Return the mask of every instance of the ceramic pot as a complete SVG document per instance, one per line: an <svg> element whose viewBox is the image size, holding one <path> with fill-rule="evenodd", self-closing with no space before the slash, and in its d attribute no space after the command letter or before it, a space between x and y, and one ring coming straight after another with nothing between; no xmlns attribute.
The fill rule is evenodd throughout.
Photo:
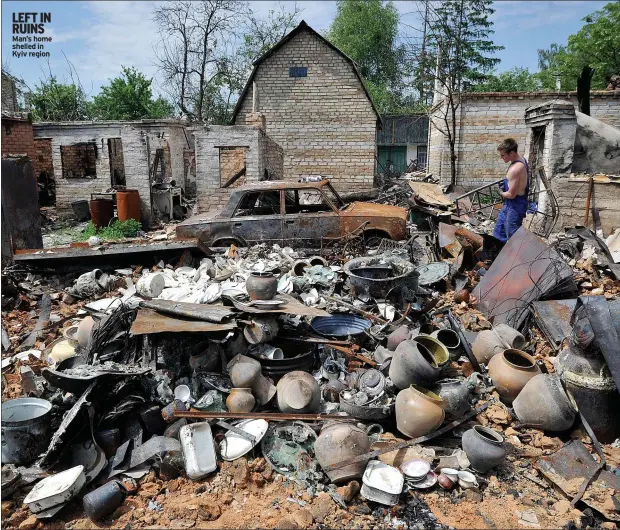
<svg viewBox="0 0 620 530"><path fill-rule="evenodd" d="M234 358L235 356L240 354L243 355L247 351L249 344L246 340L243 333L237 331L232 338L227 341L224 347L225 354L227 359L230 360Z"/></svg>
<svg viewBox="0 0 620 530"><path fill-rule="evenodd" d="M251 318L252 324L245 327L243 333L245 338L249 343L254 345L269 342L277 336L279 329L278 323L274 317L254 316Z"/></svg>
<svg viewBox="0 0 620 530"><path fill-rule="evenodd" d="M286 413L308 413L318 411L320 403L320 389L318 384L312 375L306 372L300 371L292 371L283 376L278 383L277 388L277 404L281 412Z"/></svg>
<svg viewBox="0 0 620 530"><path fill-rule="evenodd" d="M507 449L505 445L503 436L492 429L477 425L464 433L462 437L462 446L470 462L472 469L479 472L483 473L498 465L504 460L507 453Z"/></svg>
<svg viewBox="0 0 620 530"><path fill-rule="evenodd" d="M513 403L514 410L520 422L528 426L549 431L563 431L571 428L575 420L576 408L574 401L567 395L557 374L538 374L528 381Z"/></svg>
<svg viewBox="0 0 620 530"><path fill-rule="evenodd" d="M407 325L402 325L388 335L387 342L387 349L391 351L395 351L399 344L408 338L411 332Z"/></svg>
<svg viewBox="0 0 620 530"><path fill-rule="evenodd" d="M238 412L250 412L254 408L255 400L250 388L232 388L230 393L226 400L226 405L229 412L237 413Z"/></svg>
<svg viewBox="0 0 620 530"><path fill-rule="evenodd" d="M252 272L246 281L246 289L251 300L269 300L273 299L277 292L277 284L278 286L277 278L270 272Z"/></svg>
<svg viewBox="0 0 620 530"><path fill-rule="evenodd" d="M463 350L459 336L455 331L448 329L440 329L442 330L437 330L431 333L431 337L435 338L441 342L448 350L450 360L457 360L463 352Z"/></svg>
<svg viewBox="0 0 620 530"><path fill-rule="evenodd" d="M389 369L389 377L397 388L402 389L406 389L412 384L429 384L439 379L440 373L440 369L430 351L422 344L412 340L405 340L399 344L391 361Z"/></svg>
<svg viewBox="0 0 620 530"><path fill-rule="evenodd" d="M444 419L445 413L443 408L444 402L437 394L416 385L412 385L408 388L400 391L396 397L395 408L397 427L400 432L411 438L415 438L426 435L435 430L440 426Z"/></svg>
<svg viewBox="0 0 620 530"><path fill-rule="evenodd" d="M431 353L437 364L440 368L446 365L450 359L450 355L446 346L437 339L429 335L421 334L411 339L414 341L426 347Z"/></svg>
<svg viewBox="0 0 620 530"><path fill-rule="evenodd" d="M227 365L227 369L229 373L232 383L235 388L251 388L258 404L262 406L269 402L275 395L276 389L271 380L263 376L261 372L261 366L258 361L249 357L241 355L236 355Z"/></svg>
<svg viewBox="0 0 620 530"><path fill-rule="evenodd" d="M571 395L579 409L590 425L594 433L601 443L610 443L620 436L620 395L604 359L601 354L583 350L577 346L572 344L557 355L556 369L566 389L567 393Z"/></svg>
<svg viewBox="0 0 620 530"><path fill-rule="evenodd" d="M518 395L529 380L540 373L540 371L533 357L523 351L514 349L508 349L492 358L488 366L488 373L499 395L507 404L511 404Z"/></svg>
<svg viewBox="0 0 620 530"><path fill-rule="evenodd" d="M355 425L342 423L328 423L323 428L314 445L316 459L323 468L335 463L370 452L371 442L366 432ZM329 478L334 483L346 482L362 477L367 464L368 460L363 461L326 472Z"/></svg>
<svg viewBox="0 0 620 530"><path fill-rule="evenodd" d="M445 490L450 490L455 486L455 482L447 475L442 473L438 476L438 482L441 488Z"/></svg>
<svg viewBox="0 0 620 530"><path fill-rule="evenodd" d="M499 324L492 329L479 332L472 346L472 351L479 363L488 364L493 356L507 349L520 349L524 347L525 343L525 339L523 335L513 328L505 324Z"/></svg>
<svg viewBox="0 0 620 530"><path fill-rule="evenodd" d="M91 316L87 316L79 324L76 336L79 345L86 349L90 340L92 334L93 328L96 322Z"/></svg>
<svg viewBox="0 0 620 530"><path fill-rule="evenodd" d="M455 419L461 417L471 409L469 398L470 390L465 381L457 379L444 379L437 382L432 391L438 395L444 402L444 410L448 416Z"/></svg>

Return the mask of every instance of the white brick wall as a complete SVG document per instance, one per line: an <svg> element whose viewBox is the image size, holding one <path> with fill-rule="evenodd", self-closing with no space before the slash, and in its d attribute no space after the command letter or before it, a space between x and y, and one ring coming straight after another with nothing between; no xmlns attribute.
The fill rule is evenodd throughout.
<svg viewBox="0 0 620 530"><path fill-rule="evenodd" d="M371 188L373 183L376 147L376 115L350 63L310 32L302 31L259 65L255 78L258 94L258 110L266 116L266 134L283 149L284 158L283 167L284 178L294 180L304 176L324 175L331 179L337 189L347 191ZM250 89L241 103L241 109L236 118L236 125L246 124L246 115L252 111L252 90ZM308 67L308 77L289 77L289 67Z"/></svg>

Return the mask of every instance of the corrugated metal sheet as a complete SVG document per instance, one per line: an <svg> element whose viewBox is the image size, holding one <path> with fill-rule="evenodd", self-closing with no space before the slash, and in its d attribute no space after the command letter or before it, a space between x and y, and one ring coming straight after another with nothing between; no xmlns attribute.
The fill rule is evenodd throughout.
<svg viewBox="0 0 620 530"><path fill-rule="evenodd" d="M424 115L386 115L382 116L383 124L383 129L378 133L377 140L377 145L396 145L427 144L429 121L428 116Z"/></svg>

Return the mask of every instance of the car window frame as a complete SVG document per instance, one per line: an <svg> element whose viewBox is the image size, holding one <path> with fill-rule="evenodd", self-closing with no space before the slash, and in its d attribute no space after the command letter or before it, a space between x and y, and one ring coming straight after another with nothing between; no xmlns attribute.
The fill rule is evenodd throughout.
<svg viewBox="0 0 620 530"><path fill-rule="evenodd" d="M315 191L319 193L325 203L332 210L313 212L300 212L290 213L286 212L286 205L285 201L281 200L281 204L284 209L284 215L315 215L334 214L340 215L339 209L335 207L329 197L323 191L322 187L318 188L313 187L311 188L286 188L282 190L283 197L285 197L286 191L294 191L295 199L295 206L300 210L302 206L299 200L299 191Z"/></svg>
<svg viewBox="0 0 620 530"><path fill-rule="evenodd" d="M234 219L252 217L273 216L271 215L282 216L283 204L283 197L281 191L283 190L259 190L253 189L255 190L248 190L243 193L239 199L236 206L232 213L230 218ZM270 192L276 194L279 200L279 212L276 213L262 214L253 213L249 215L237 216L236 213L239 209L241 204L247 195L252 194L258 194L256 200L259 199L261 194L269 193ZM257 203L255 201L254 205Z"/></svg>

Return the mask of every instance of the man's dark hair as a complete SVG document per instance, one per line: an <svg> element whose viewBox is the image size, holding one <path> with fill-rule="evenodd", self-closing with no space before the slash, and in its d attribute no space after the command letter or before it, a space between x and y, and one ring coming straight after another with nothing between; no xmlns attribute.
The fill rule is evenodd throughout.
<svg viewBox="0 0 620 530"><path fill-rule="evenodd" d="M505 151L506 153L517 152L518 148L518 145L516 141L512 138L507 138L500 143L497 148L498 151Z"/></svg>

